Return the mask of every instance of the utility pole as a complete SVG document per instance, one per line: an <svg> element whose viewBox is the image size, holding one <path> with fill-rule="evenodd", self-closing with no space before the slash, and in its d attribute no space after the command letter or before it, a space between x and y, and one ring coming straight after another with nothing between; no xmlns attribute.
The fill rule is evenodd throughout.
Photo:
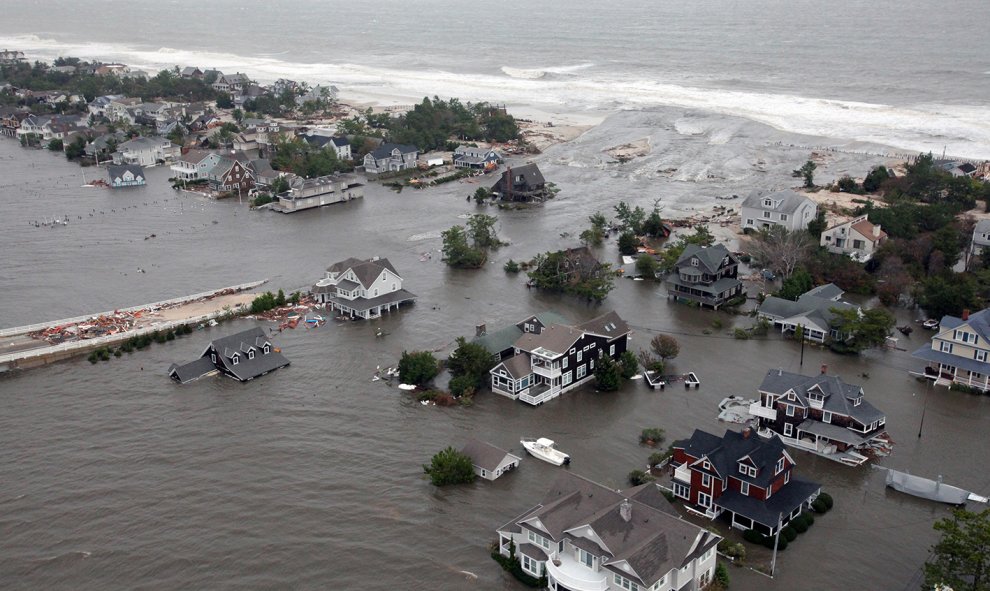
<svg viewBox="0 0 990 591"><path fill-rule="evenodd" d="M782 527L782 515L780 512L778 515L777 530L774 543L774 548L770 571L771 579L774 575L778 549L779 540Z"/></svg>
<svg viewBox="0 0 990 591"><path fill-rule="evenodd" d="M925 398L923 406L923 410L919 427L918 436L919 440L922 436L922 432L925 415L927 408L927 404L928 394L931 389L932 382L929 382L929 387L926 391Z"/></svg>
<svg viewBox="0 0 990 591"><path fill-rule="evenodd" d="M800 361L799 365L803 368L803 363L805 344L805 329L803 325L799 325L799 336L801 340L801 350Z"/></svg>

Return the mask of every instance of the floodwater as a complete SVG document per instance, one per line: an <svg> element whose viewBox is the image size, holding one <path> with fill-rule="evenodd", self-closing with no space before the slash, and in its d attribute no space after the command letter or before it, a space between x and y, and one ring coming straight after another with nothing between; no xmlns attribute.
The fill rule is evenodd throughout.
<svg viewBox="0 0 990 591"><path fill-rule="evenodd" d="M477 437L520 453L520 436L549 436L574 458L570 470L618 488L651 452L636 443L641 428L662 426L672 441L700 428L719 433L716 404L729 393L752 397L768 367L799 371L799 348L778 338L736 342L727 331L752 319L674 305L655 284L622 280L601 307L525 289L523 276L507 276L501 264L572 244L587 216L627 198L648 207L650 192L689 194L686 179L636 184L635 163L609 170L574 167L580 143L545 155L547 177L562 187L561 195L542 209L487 212L498 216L502 236L511 241L482 271L450 271L439 261L439 232L478 210L464 198L477 186L458 182L433 190L396 193L370 184L363 200L290 216L250 211L234 202L215 202L168 189L166 168L149 170L149 187L126 191L81 188L82 169L48 153L22 150L13 140L0 141L0 325L9 326L138 304L262 278L288 290L311 284L331 262L348 257L388 256L419 301L382 320L286 331L275 339L293 365L246 385L217 377L178 387L164 375L170 362L194 359L208 340L254 324L244 319L93 366L84 358L0 377L0 578L4 589L521 589L487 554L496 527L533 505L559 469L530 459L500 481L438 490L423 479L421 466L438 449ZM683 348L674 366L700 375L701 389L654 392L634 381L616 393L600 394L587 387L538 408L481 393L471 408L424 407L396 389L369 380L377 367L394 364L404 349L443 349L484 321L492 328L548 308L579 321L613 308L634 326L633 348L644 348L658 329L675 334ZM936 537L930 526L949 511L941 506L884 490L882 471L846 467L794 451L801 476L821 481L836 507L780 556L776 581L732 568L733 589L917 589L920 567ZM869 400L887 413L889 432L898 445L884 464L986 494L990 487L983 437L990 421L990 399L926 389L906 374L920 365L904 351L871 352L861 358L845 358L808 347L803 371L827 370L864 385ZM791 161L782 155L778 168L739 182L698 188L709 195L769 182L786 183ZM70 225L52 229L29 225L46 217L68 216ZM907 350L920 345L927 334L920 330L900 342ZM600 256L615 261L614 244L606 244ZM789 157L799 163L807 151Z"/></svg>

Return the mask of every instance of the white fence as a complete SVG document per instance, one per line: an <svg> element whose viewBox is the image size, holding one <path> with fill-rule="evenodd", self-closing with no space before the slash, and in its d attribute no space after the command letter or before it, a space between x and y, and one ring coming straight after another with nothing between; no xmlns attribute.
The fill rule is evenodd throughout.
<svg viewBox="0 0 990 591"><path fill-rule="evenodd" d="M49 327L83 322L102 315L108 316L120 311L131 312L145 309L189 302L213 295L227 290L242 291L255 288L265 283L268 279L234 286L171 299L143 305L117 309L117 310L59 320L51 321L29 325L4 329L0 329L0 338L18 335L43 330ZM85 342L92 342L96 339L90 339ZM0 362L4 359L1 355Z"/></svg>

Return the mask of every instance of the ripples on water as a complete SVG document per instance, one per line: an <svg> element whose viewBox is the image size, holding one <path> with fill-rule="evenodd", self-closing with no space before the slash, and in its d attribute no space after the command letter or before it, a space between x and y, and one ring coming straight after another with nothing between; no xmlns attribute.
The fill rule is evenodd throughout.
<svg viewBox="0 0 990 591"><path fill-rule="evenodd" d="M307 286L331 262L350 256L388 255L420 298L416 305L382 320L287 331L275 338L293 365L245 385L216 377L177 387L163 373L170 363L195 358L208 340L254 324L242 320L93 366L83 358L0 378L0 444L0 569L6 589L277 588L517 589L487 554L494 528L535 503L558 469L531 459L499 482L436 491L423 479L421 466L438 449L477 437L520 453L519 436L552 436L575 460L570 470L617 488L650 453L635 442L640 428L661 425L671 440L688 436L695 427L719 433L714 405L726 394L752 395L768 366L798 370L798 349L778 340L738 342L721 334L703 335L714 317L743 327L751 321L668 304L652 285L621 281L601 308L524 289L522 276L505 276L501 263L575 242L558 236L623 198L648 207L656 191L673 197L738 191L725 182L638 181L619 168L603 179L601 172L548 163L563 158L590 162L601 147L579 142L545 156L546 175L564 188L560 196L541 210L497 213L503 234L513 242L477 273L453 271L421 254L439 246L437 233L476 209L464 199L476 186L456 183L433 191L392 193L370 184L365 200L286 217L169 191L164 169L152 169L148 188L122 192L80 188L80 169L48 154L28 151L0 140L1 324L10 325L135 304L266 277L274 288ZM613 307L636 327L633 348L645 347L655 328L674 331L683 345L677 368L697 371L704 383L699 391L650 392L637 382L612 395L583 390L536 409L483 393L472 408L426 408L370 377L377 366L394 365L404 349L441 349L482 321L492 328L531 312L553 308L578 321ZM908 582L933 540L931 525L946 509L884 491L880 472L850 469L797 453L800 474L821 481L836 498L836 509L781 557L778 586L899 588ZM924 391L905 372L918 365L902 352L871 354L869 360L839 358L810 347L804 371L816 371L821 363L866 388L870 400L887 412L890 432L899 445L887 464L986 492L986 454L966 454L966 462L953 461L959 449L980 449L989 411L986 401L935 390L928 398L924 438L916 438ZM595 133L616 140L641 133L634 123L622 118ZM26 222L47 214L70 215L69 227L37 229ZM734 570L734 589L762 589L766 580ZM771 176L785 180L796 154L783 156ZM704 138L665 138L675 148L707 145ZM751 175L745 183L766 182L766 175ZM615 260L611 244L602 257ZM390 334L375 339L378 326Z"/></svg>

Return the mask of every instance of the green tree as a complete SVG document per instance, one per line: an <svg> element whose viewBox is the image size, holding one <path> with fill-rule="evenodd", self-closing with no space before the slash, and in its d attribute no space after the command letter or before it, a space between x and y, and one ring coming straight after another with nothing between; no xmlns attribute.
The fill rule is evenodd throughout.
<svg viewBox="0 0 990 591"><path fill-rule="evenodd" d="M596 388L600 391L615 391L620 387L622 378L620 366L611 357L605 356L600 359L595 371Z"/></svg>
<svg viewBox="0 0 990 591"><path fill-rule="evenodd" d="M804 188L814 188L814 172L818 166L813 161L809 160L798 169L793 171L793 176L805 179L804 180Z"/></svg>
<svg viewBox="0 0 990 591"><path fill-rule="evenodd" d="M469 342L463 337L456 338L457 347L448 358L446 366L452 376L457 377L465 377L470 379L475 390L485 385L490 371L496 364L495 358L487 349L477 343Z"/></svg>
<svg viewBox="0 0 990 591"><path fill-rule="evenodd" d="M629 231L635 234L640 234L642 231L642 226L647 214L641 207L630 208L623 200L619 204L614 207L617 219L621 222L624 230Z"/></svg>
<svg viewBox="0 0 990 591"><path fill-rule="evenodd" d="M476 476L471 458L452 447L447 447L433 456L429 465L423 465L424 472L430 477L431 483L435 486L443 486L473 482Z"/></svg>
<svg viewBox="0 0 990 591"><path fill-rule="evenodd" d="M844 337L839 347L841 351L859 352L868 348L883 345L889 335L895 323L895 317L883 308L876 308L864 310L831 308L831 312L835 315L835 327Z"/></svg>
<svg viewBox="0 0 990 591"><path fill-rule="evenodd" d="M952 516L937 521L932 528L941 533L941 538L932 548L932 556L924 566L925 578L925 589L950 588L956 591L990 591L990 509L986 509L981 512L971 512L964 509L953 509Z"/></svg>
<svg viewBox="0 0 990 591"><path fill-rule="evenodd" d="M63 145L63 140L57 138L52 140L47 144L47 149L51 151L63 151L64 143Z"/></svg>
<svg viewBox="0 0 990 591"><path fill-rule="evenodd" d="M221 92L217 95L216 100L216 107L223 109L231 109L235 107L233 100L229 94Z"/></svg>
<svg viewBox="0 0 990 591"><path fill-rule="evenodd" d="M776 295L782 298L794 301L800 296L814 287L813 279L806 269L799 267L788 277L782 282L782 286Z"/></svg>
<svg viewBox="0 0 990 591"><path fill-rule="evenodd" d="M638 256L636 260L636 270L641 276L649 278L656 278L656 275L660 268L660 264L653 255L644 253Z"/></svg>
<svg viewBox="0 0 990 591"><path fill-rule="evenodd" d="M976 280L969 274L954 274L950 276L938 275L932 276L923 281L918 298L919 305L933 318L940 318L945 315L960 315L964 309L978 309L982 307L982 298L978 295Z"/></svg>
<svg viewBox="0 0 990 591"><path fill-rule="evenodd" d="M872 193L878 191L886 180L891 177L886 166L881 165L873 168L864 179L863 184L863 189L867 192Z"/></svg>
<svg viewBox="0 0 990 591"><path fill-rule="evenodd" d="M605 232L608 222L606 218L599 212L589 216L590 227L580 233L580 238L585 245L593 247L601 246L604 240Z"/></svg>
<svg viewBox="0 0 990 591"><path fill-rule="evenodd" d="M233 117L238 124L242 123L245 116L243 110L239 108L235 108L232 112Z"/></svg>
<svg viewBox="0 0 990 591"><path fill-rule="evenodd" d="M166 136L172 143L180 147L184 145L185 139L185 131L181 126L177 124Z"/></svg>
<svg viewBox="0 0 990 591"><path fill-rule="evenodd" d="M626 350L619 356L619 363L621 370L622 377L626 379L630 379L637 374L639 367L639 363L635 354L628 350Z"/></svg>
<svg viewBox="0 0 990 591"><path fill-rule="evenodd" d="M621 233L618 240L618 244L619 252L623 255L627 255L627 256L635 254L640 243L635 233L628 230Z"/></svg>
<svg viewBox="0 0 990 591"><path fill-rule="evenodd" d="M494 227L498 220L495 217L483 214L474 214L467 220L468 232L471 238L473 245L476 249L496 249L503 245Z"/></svg>
<svg viewBox="0 0 990 591"><path fill-rule="evenodd" d="M640 469L634 469L628 476L628 480L631 486L639 486L654 481L655 479L650 473Z"/></svg>
<svg viewBox="0 0 990 591"><path fill-rule="evenodd" d="M486 262L486 253L482 250L471 246L468 241L468 237L462 226L457 225L441 233L443 244L442 250L444 259L448 265L457 268L479 268Z"/></svg>
<svg viewBox="0 0 990 591"><path fill-rule="evenodd" d="M479 187L475 192L473 196L474 199L479 205L483 203L487 200L491 198L491 193L490 189L483 187Z"/></svg>
<svg viewBox="0 0 990 591"><path fill-rule="evenodd" d="M807 227L808 233L815 238L816 242L820 237L822 232L827 228L826 213L824 209L820 209L817 214L814 220L810 221Z"/></svg>
<svg viewBox="0 0 990 591"><path fill-rule="evenodd" d="M85 149L87 144L85 138L81 136L76 136L71 143L65 146L65 154L68 160L74 160L85 156Z"/></svg>
<svg viewBox="0 0 990 591"><path fill-rule="evenodd" d="M403 383L418 385L422 385L427 383L433 379L439 372L439 365L436 359L430 351L415 351L411 353L404 351L400 359L398 366L399 375Z"/></svg>

